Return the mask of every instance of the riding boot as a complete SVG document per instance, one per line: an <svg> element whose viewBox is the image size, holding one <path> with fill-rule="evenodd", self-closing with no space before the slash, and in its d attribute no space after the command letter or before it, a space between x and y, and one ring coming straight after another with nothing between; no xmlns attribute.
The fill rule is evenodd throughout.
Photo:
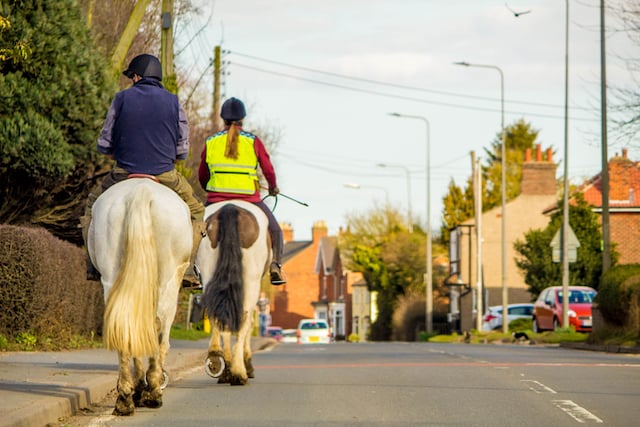
<svg viewBox="0 0 640 427"><path fill-rule="evenodd" d="M206 234L204 222L199 220L192 220L193 244L189 264L189 266L186 271L183 280L183 287L197 287L201 286L200 279L195 261L200 243L203 238Z"/></svg>
<svg viewBox="0 0 640 427"><path fill-rule="evenodd" d="M86 256L86 279L92 281L100 281L100 273L93 264L87 251ZM91 210L89 206L89 210L85 212L85 215L80 217L80 221L79 228L81 228L83 239L86 245L89 225L91 221ZM94 197L92 201L95 201L95 197Z"/></svg>
<svg viewBox="0 0 640 427"><path fill-rule="evenodd" d="M271 234L273 255L273 260L270 266L270 280L272 285L281 285L286 283L286 279L283 272L281 268L281 262L283 251L283 237L281 232L272 232Z"/></svg>
<svg viewBox="0 0 640 427"><path fill-rule="evenodd" d="M101 276L99 272L93 264L90 258L87 253L86 260L86 270L87 280L94 281L100 281Z"/></svg>

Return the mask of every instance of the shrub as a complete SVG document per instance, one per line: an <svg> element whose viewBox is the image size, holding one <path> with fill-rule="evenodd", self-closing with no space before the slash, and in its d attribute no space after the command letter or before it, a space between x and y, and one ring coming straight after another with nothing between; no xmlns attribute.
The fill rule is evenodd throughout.
<svg viewBox="0 0 640 427"><path fill-rule="evenodd" d="M532 319L528 318L521 318L513 320L509 323L508 327L510 331L519 331L532 330L533 328L533 324Z"/></svg>
<svg viewBox="0 0 640 427"><path fill-rule="evenodd" d="M34 228L0 225L0 334L4 335L9 342L18 342L27 347L55 347L75 340L74 335L89 335L101 332L102 318L104 307L102 286L98 282L86 281L85 250L57 238L43 228Z"/></svg>
<svg viewBox="0 0 640 427"><path fill-rule="evenodd" d="M348 338L348 342L354 343L355 342L359 342L360 340L359 334L351 333Z"/></svg>
<svg viewBox="0 0 640 427"><path fill-rule="evenodd" d="M613 325L624 326L627 324L633 296L640 292L640 277L634 279L634 276L640 276L640 264L626 264L612 267L601 279L597 295L595 299L604 318Z"/></svg>

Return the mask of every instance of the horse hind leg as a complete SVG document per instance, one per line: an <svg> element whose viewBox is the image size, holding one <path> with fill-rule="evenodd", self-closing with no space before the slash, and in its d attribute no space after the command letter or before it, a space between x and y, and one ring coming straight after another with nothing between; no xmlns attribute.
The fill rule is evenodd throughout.
<svg viewBox="0 0 640 427"><path fill-rule="evenodd" d="M114 410L112 414L118 416L129 416L134 414L135 408L133 396L134 387L129 366L130 358L129 353L119 352L119 375L117 383L117 389L118 395L116 401Z"/></svg>
<svg viewBox="0 0 640 427"><path fill-rule="evenodd" d="M251 334L247 334L247 338L245 339L244 356L245 370L246 368L248 378L255 378L254 368L252 364L251 338Z"/></svg>
<svg viewBox="0 0 640 427"><path fill-rule="evenodd" d="M152 408L157 408L161 407L163 403L162 398L162 386L164 379L164 374L163 370L155 357L149 357L149 367L147 371L146 378L147 385L142 394L142 403L145 407Z"/></svg>
<svg viewBox="0 0 640 427"><path fill-rule="evenodd" d="M143 407L142 399L142 395L144 391L147 386L146 381L144 368L142 360L140 358L134 357L133 360L133 366L134 376L133 380L135 385L133 396L133 400L136 407Z"/></svg>
<svg viewBox="0 0 640 427"><path fill-rule="evenodd" d="M245 340L248 338L249 330L251 326L251 321L243 321L238 334L237 340L232 350L231 377L231 385L245 385L248 381L247 369L246 368L244 356L244 349L246 344Z"/></svg>
<svg viewBox="0 0 640 427"><path fill-rule="evenodd" d="M224 373L228 372L230 360L225 358L222 347L220 342L221 338L221 332L217 324L214 319L211 320L211 327L212 333L210 338L207 357L205 361L205 372L213 378L218 378L218 383L228 383L228 380L224 379L228 376Z"/></svg>

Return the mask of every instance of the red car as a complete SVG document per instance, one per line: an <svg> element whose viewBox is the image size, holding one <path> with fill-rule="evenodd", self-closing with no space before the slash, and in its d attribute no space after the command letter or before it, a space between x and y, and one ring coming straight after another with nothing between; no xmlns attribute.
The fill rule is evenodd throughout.
<svg viewBox="0 0 640 427"><path fill-rule="evenodd" d="M534 304L533 319L533 328L534 332L538 332L548 330L554 330L562 326L563 312L563 286L553 286L543 290ZM569 313L568 311L569 326L580 332L590 332L592 329L592 303L597 293L594 288L583 286L569 286L568 291Z"/></svg>

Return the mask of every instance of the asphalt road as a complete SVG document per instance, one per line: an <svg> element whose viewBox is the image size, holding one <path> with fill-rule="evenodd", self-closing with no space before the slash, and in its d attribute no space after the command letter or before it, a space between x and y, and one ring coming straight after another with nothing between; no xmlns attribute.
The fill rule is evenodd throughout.
<svg viewBox="0 0 640 427"><path fill-rule="evenodd" d="M253 354L256 377L246 386L220 385L206 375L200 366L185 372L165 390L163 407L155 410L140 407L133 417L117 418L110 415L113 399L95 408L98 413L74 418L66 425L81 426L327 426L573 426L584 424L601 424L613 426L637 426L640 415L640 357L636 355L613 354L548 347L513 345L480 345L413 343L336 343L328 345L302 346L292 344L279 344L270 351Z"/></svg>

